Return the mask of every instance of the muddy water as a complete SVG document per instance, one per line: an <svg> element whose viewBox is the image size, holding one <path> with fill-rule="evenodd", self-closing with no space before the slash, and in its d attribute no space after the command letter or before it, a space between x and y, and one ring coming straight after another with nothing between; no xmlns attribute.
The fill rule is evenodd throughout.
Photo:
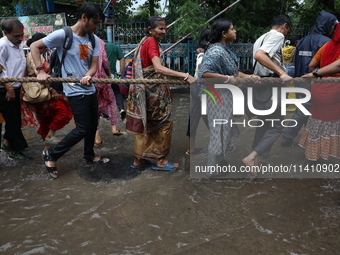
<svg viewBox="0 0 340 255"><path fill-rule="evenodd" d="M111 136L109 123L102 120L102 137L107 141L100 147L96 148L96 154L109 157L112 161L105 165L88 165L82 159L82 146L81 142L58 161L59 177L55 180L50 180L45 172L41 156L43 146L34 128L23 129L30 147L24 152L35 158L31 161L7 162L5 153L1 153L0 188L0 253L7 254L207 254L339 254L340 196L340 183L338 179L271 179L267 178L252 180L246 178L234 179L190 179L189 158L184 154L189 141L185 135L189 103L189 93L174 93L174 128L172 150L168 158L181 164L180 170L173 172L162 172L149 169L139 172L130 170L133 137L129 133L119 137ZM303 150L297 147L286 149L281 148L278 141L269 160L274 164L283 158L299 161L303 161ZM233 160L239 160L250 151L251 132L243 130L234 152L229 157ZM60 138L74 126L72 122L64 130L57 133Z"/></svg>

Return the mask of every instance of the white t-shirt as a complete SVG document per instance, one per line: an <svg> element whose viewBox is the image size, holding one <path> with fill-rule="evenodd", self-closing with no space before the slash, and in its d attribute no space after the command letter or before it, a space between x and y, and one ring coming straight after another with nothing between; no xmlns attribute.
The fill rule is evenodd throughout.
<svg viewBox="0 0 340 255"><path fill-rule="evenodd" d="M269 58L273 61L273 63L280 67L283 71L286 68L283 66L282 59L282 48L284 41L284 35L276 30L273 29L266 33L256 40L253 47L253 65L254 65L256 61L254 57L257 51L260 49L268 53ZM274 72L270 70L262 65L258 62L257 62L255 67L254 74L261 76L268 76Z"/></svg>
<svg viewBox="0 0 340 255"><path fill-rule="evenodd" d="M100 44L98 37L94 35L95 39L95 49L92 49L92 45L88 34L83 37L78 36L73 33L73 42L71 47L66 53L65 59L62 68L62 78L83 78L90 68L92 56L99 56L99 52ZM65 31L62 29L60 29L43 38L43 43L49 48L57 48L58 52L59 59L61 60L62 56L63 46L65 38ZM96 89L93 83L91 86L82 85L79 83L63 83L63 90L66 96L90 95L95 93Z"/></svg>

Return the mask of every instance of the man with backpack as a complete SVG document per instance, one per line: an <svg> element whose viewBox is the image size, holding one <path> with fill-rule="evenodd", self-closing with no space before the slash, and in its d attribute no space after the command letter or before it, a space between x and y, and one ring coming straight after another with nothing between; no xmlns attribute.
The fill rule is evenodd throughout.
<svg viewBox="0 0 340 255"><path fill-rule="evenodd" d="M67 97L73 113L76 127L68 134L53 148L44 151L44 155L45 167L51 177L57 178L57 174L56 161L75 145L84 138L84 158L87 163L105 163L109 162L109 158L96 157L93 149L98 121L98 105L95 86L89 82L96 72L99 55L99 39L95 35L95 46L92 45L91 38L98 25L104 18L103 12L97 5L88 2L81 5L79 10L77 23L71 27L72 31L72 44L65 54L64 62L62 68L62 78L81 78L80 83L63 83L63 91ZM66 30L60 29L40 40L33 43L30 48L35 65L38 72L37 79L46 83L50 75L44 72L41 66L39 49L46 47L57 49L59 58L61 60L65 42Z"/></svg>
<svg viewBox="0 0 340 255"><path fill-rule="evenodd" d="M296 47L294 59L295 65L295 77L300 77L310 72L309 69L309 64L312 59L318 50L326 43L331 40L331 36L338 22L336 16L330 13L325 11L321 11L316 20L315 25L310 34L302 38L298 43ZM309 116L305 114L297 107L292 118L294 121L291 122L286 129L281 143L281 147L293 147L293 140L298 134L303 125L307 123ZM310 90L310 83L295 83L294 86L297 87L301 87ZM311 109L312 104L311 99L309 102L302 104L307 110ZM297 98L304 98L305 95L300 93L296 93ZM298 125L294 125L295 122Z"/></svg>

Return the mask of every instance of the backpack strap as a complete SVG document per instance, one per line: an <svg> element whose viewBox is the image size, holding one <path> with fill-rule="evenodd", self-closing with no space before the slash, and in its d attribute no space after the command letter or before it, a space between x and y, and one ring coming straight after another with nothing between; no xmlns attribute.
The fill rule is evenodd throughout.
<svg viewBox="0 0 340 255"><path fill-rule="evenodd" d="M62 28L65 32L65 38L63 48L61 63L61 67L63 65L67 50L68 50L71 48L73 41L73 33L72 29L68 26ZM93 33L88 33L91 43L93 50L95 47L95 38Z"/></svg>
<svg viewBox="0 0 340 255"><path fill-rule="evenodd" d="M258 61L256 59L253 67L252 72L254 75L255 68ZM261 43L259 48L262 46L265 40L268 35L268 33L263 39Z"/></svg>
<svg viewBox="0 0 340 255"><path fill-rule="evenodd" d="M73 41L73 33L72 29L68 26L67 27L63 27L63 29L65 32L65 38L63 47L62 58L60 63L62 68L62 64L63 65L67 50L69 50L72 45Z"/></svg>

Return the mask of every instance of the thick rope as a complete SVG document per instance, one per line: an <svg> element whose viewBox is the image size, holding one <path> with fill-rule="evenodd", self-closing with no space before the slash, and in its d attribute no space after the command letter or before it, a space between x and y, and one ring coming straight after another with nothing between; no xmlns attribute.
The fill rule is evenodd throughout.
<svg viewBox="0 0 340 255"><path fill-rule="evenodd" d="M115 84L170 84L189 85L186 81L178 79L100 79L92 78L89 83L94 83ZM36 82L38 81L36 77L27 77L19 78L13 77L10 77L6 78L0 78L0 83L11 82ZM54 82L75 83L80 83L81 78L48 78L49 83L50 82Z"/></svg>
<svg viewBox="0 0 340 255"><path fill-rule="evenodd" d="M163 84L184 85L188 85L187 81L180 79L96 79L94 78L89 81L92 83L117 84ZM282 85L282 80L278 78L271 78L261 78L259 84L259 79L251 78L235 78L237 82L237 85L241 85L250 86L254 85L255 86L263 84L272 84ZM324 78L312 78L293 78L290 84L299 83L310 83L311 81L321 83L340 83L340 78L330 77L326 77ZM0 83L13 82L36 82L38 81L36 77L25 77L21 78L11 77L6 78L0 78ZM79 83L82 78L48 78L49 83L50 82ZM201 82L214 83L223 83L222 79L206 79Z"/></svg>

